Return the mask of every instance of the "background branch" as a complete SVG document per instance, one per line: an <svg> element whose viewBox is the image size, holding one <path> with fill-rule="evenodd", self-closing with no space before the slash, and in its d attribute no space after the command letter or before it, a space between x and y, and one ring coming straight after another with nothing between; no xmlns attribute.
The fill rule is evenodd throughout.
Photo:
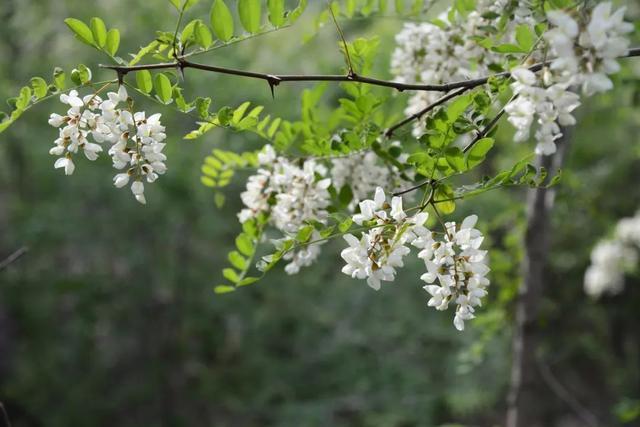
<svg viewBox="0 0 640 427"><path fill-rule="evenodd" d="M0 261L0 271L4 270L6 268L10 265L15 262L21 257L28 252L28 247L24 246L23 246L11 254L6 258L4 260Z"/></svg>

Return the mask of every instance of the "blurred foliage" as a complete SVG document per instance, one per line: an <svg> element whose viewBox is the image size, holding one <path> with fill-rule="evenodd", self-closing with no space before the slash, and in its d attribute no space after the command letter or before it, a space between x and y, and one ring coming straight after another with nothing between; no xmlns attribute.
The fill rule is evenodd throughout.
<svg viewBox="0 0 640 427"><path fill-rule="evenodd" d="M167 151L170 170L160 183L149 190L151 203L145 207L111 185L109 163L80 167L71 179L54 170L47 151L55 133L45 122L53 104L38 105L0 138L0 258L23 245L30 251L0 275L0 395L14 426L143 426L389 426L498 425L501 421L509 373L512 308L519 283L525 213L523 189L489 192L460 205L456 218L472 210L486 220L492 267L491 301L468 331L459 334L450 325L450 317L426 308L426 296L417 278L422 267L415 262L402 271L395 285L376 292L338 272L340 242L331 247L317 265L291 277L278 270L256 286L226 296L212 293L240 226L235 218L246 172L240 171L223 191L228 202L219 210L212 190L200 184L202 160L215 148L240 152L261 147L260 137L215 129L196 141L181 138L195 127L192 118L163 110L169 136ZM637 422L637 400L640 396L640 302L639 279L630 277L624 294L592 303L582 292L582 279L592 245L608 232L618 218L633 214L640 202L638 66L628 65L618 79L617 89L581 106L579 121L556 202L553 242L541 325L544 336L541 360L563 386L607 425ZM75 42L62 21L70 15L88 21L93 15L107 17L109 26L121 29L121 51L133 51L148 42L155 27L171 31L176 19L168 2L4 0L0 33L0 99L8 98L31 75L47 75L55 65L100 63L99 52ZM332 72L343 65L331 25L320 26L311 12L292 27L213 52L209 59L219 65L282 72ZM192 99L196 88L205 88L214 108L249 100L274 116L294 120L303 84L278 87L274 100L265 83L189 71L185 83ZM348 37L379 35L381 44L373 74L386 77L393 36L404 20L388 18L358 19L344 23ZM509 132L502 131L481 175L502 170L504 157L525 156L532 147L511 144ZM552 426L574 413L551 389L542 405ZM319 26L318 34L301 46L299 30ZM340 88L330 87L322 100L335 106ZM393 96L389 101L401 110L405 96ZM193 9L210 7L203 1Z"/></svg>

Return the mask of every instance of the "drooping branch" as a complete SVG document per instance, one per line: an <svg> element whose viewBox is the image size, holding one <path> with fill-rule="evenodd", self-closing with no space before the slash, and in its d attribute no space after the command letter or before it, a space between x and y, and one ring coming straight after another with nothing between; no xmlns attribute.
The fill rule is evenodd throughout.
<svg viewBox="0 0 640 427"><path fill-rule="evenodd" d="M274 87L283 82L318 82L322 81L345 82L354 82L395 89L402 92L406 90L419 91L446 92L461 88L471 89L486 84L491 78L503 78L512 76L510 72L504 72L480 78L442 84L413 84L367 77L352 73L346 75L300 74L270 74L210 65L192 62L179 55L176 61L172 62L129 66L121 65L100 65L101 68L110 69L116 71L120 77L132 72L144 70L177 69L181 70L191 68L215 73L231 75L264 80ZM624 58L640 56L640 47L629 49L627 54L620 58ZM548 62L531 65L528 69L533 72L540 71Z"/></svg>

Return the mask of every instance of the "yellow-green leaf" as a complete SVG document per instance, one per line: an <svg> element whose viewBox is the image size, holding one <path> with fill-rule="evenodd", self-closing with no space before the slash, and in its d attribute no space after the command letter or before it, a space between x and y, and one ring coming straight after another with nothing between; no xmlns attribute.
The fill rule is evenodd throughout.
<svg viewBox="0 0 640 427"><path fill-rule="evenodd" d="M268 0L267 5L269 13L268 17L270 22L276 27L282 26L285 22L285 0Z"/></svg>
<svg viewBox="0 0 640 427"><path fill-rule="evenodd" d="M198 20L195 27L194 31L195 41L201 46L206 49L211 45L213 41L211 33L209 29L202 21Z"/></svg>
<svg viewBox="0 0 640 427"><path fill-rule="evenodd" d="M153 87L153 83L151 73L147 70L141 70L136 73L136 82L139 89L148 95L152 91Z"/></svg>
<svg viewBox="0 0 640 427"><path fill-rule="evenodd" d="M91 46L95 46L93 35L91 29L83 22L77 19L73 18L68 18L63 21L72 30L78 39L87 44Z"/></svg>
<svg viewBox="0 0 640 427"><path fill-rule="evenodd" d="M43 78L39 77L33 77L30 82L33 89L33 92L37 99L43 98L48 92L48 86L46 82Z"/></svg>
<svg viewBox="0 0 640 427"><path fill-rule="evenodd" d="M119 30L115 29L110 29L107 34L106 41L105 49L111 56L115 56L118 50L120 42L120 35Z"/></svg>
<svg viewBox="0 0 640 427"><path fill-rule="evenodd" d="M163 73L160 73L155 76L155 80L154 84L157 96L163 103L167 104L171 102L172 98L172 86L169 78Z"/></svg>
<svg viewBox="0 0 640 427"><path fill-rule="evenodd" d="M210 17L210 22L216 37L225 42L230 40L233 36L234 24L232 15L224 0L215 0L212 6Z"/></svg>
<svg viewBox="0 0 640 427"><path fill-rule="evenodd" d="M260 29L261 11L261 0L238 0L238 12L241 23L246 30L251 33L256 33Z"/></svg>
<svg viewBox="0 0 640 427"><path fill-rule="evenodd" d="M107 39L107 30L104 22L101 18L97 17L93 17L90 21L90 27L94 41L96 42L99 47L104 47L106 43Z"/></svg>

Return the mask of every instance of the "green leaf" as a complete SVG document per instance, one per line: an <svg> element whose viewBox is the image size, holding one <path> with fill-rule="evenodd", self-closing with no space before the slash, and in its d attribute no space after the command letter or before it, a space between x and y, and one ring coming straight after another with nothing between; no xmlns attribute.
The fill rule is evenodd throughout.
<svg viewBox="0 0 640 427"><path fill-rule="evenodd" d="M223 126L227 126L231 120L233 115L233 110L232 108L228 106L224 106L218 111L217 116L219 123Z"/></svg>
<svg viewBox="0 0 640 427"><path fill-rule="evenodd" d="M195 27L194 34L196 43L203 47L205 49L209 48L213 42L212 35L209 29L202 21L198 20Z"/></svg>
<svg viewBox="0 0 640 427"><path fill-rule="evenodd" d="M54 83L55 87L59 90L64 90L66 83L65 85L66 76L65 72L60 67L56 67L54 70L53 75Z"/></svg>
<svg viewBox="0 0 640 427"><path fill-rule="evenodd" d="M489 150L493 147L494 143L493 138L483 138L478 140L467 154L466 159L467 168L470 169L481 163L485 158Z"/></svg>
<svg viewBox="0 0 640 427"><path fill-rule="evenodd" d="M181 41L184 46L193 35L195 28L196 25L198 21L196 20L192 20L186 25L181 33L180 38Z"/></svg>
<svg viewBox="0 0 640 427"><path fill-rule="evenodd" d="M235 239L236 246L241 253L246 256L252 256L254 252L253 242L249 235L245 234L246 233L242 233L236 237L236 241Z"/></svg>
<svg viewBox="0 0 640 427"><path fill-rule="evenodd" d="M224 0L215 0L212 6L210 17L210 22L216 37L225 42L229 41L233 37L234 27L233 18L229 9Z"/></svg>
<svg viewBox="0 0 640 427"><path fill-rule="evenodd" d="M214 288L214 292L217 294L223 294L233 292L237 289L236 288L232 286L224 285L219 285Z"/></svg>
<svg viewBox="0 0 640 427"><path fill-rule="evenodd" d="M120 35L119 30L115 29L110 29L107 34L106 41L105 49L111 56L115 56L118 50L120 42Z"/></svg>
<svg viewBox="0 0 640 427"><path fill-rule="evenodd" d="M238 286L246 286L254 283L260 280L260 278L256 277L245 277L245 278L238 282L237 285Z"/></svg>
<svg viewBox="0 0 640 427"><path fill-rule="evenodd" d="M395 0L395 9L398 14L402 14L404 11L404 0Z"/></svg>
<svg viewBox="0 0 640 427"><path fill-rule="evenodd" d="M77 19L73 18L68 18L63 21L71 29L79 40L91 46L95 46L93 35L91 29L83 22Z"/></svg>
<svg viewBox="0 0 640 427"><path fill-rule="evenodd" d="M163 73L160 73L155 76L155 80L154 84L157 96L163 103L168 104L172 101L172 86L169 78Z"/></svg>
<svg viewBox="0 0 640 427"><path fill-rule="evenodd" d="M303 13L307 6L308 2L307 0L300 0L297 7L292 11L288 14L288 19L289 23L293 24L302 14Z"/></svg>
<svg viewBox="0 0 640 427"><path fill-rule="evenodd" d="M232 265L236 268L241 271L246 269L248 263L246 259L238 252L237 251L233 251L228 254L228 259L231 264Z"/></svg>
<svg viewBox="0 0 640 427"><path fill-rule="evenodd" d="M24 110L29 104L31 100L32 92L31 88L27 86L23 87L22 86L19 96L17 97L15 106L17 110Z"/></svg>
<svg viewBox="0 0 640 427"><path fill-rule="evenodd" d="M30 80L31 85L33 89L33 92L37 99L40 99L46 96L48 92L48 85L44 79L40 77L35 77Z"/></svg>
<svg viewBox="0 0 640 427"><path fill-rule="evenodd" d="M307 242L311 237L312 234L314 230L314 226L308 225L303 227L298 231L298 232L296 236L296 241L303 243Z"/></svg>
<svg viewBox="0 0 640 427"><path fill-rule="evenodd" d="M516 40L521 48L525 51L530 51L533 47L536 41L536 37L528 24L520 24L516 29Z"/></svg>
<svg viewBox="0 0 640 427"><path fill-rule="evenodd" d="M512 44L501 44L501 45L493 47L491 50L498 53L526 53L526 50L522 49L520 46Z"/></svg>
<svg viewBox="0 0 640 427"><path fill-rule="evenodd" d="M467 95L464 95L459 97L448 106L447 111L447 117L449 122L453 122L457 120L461 116L471 103L472 101L471 97Z"/></svg>
<svg viewBox="0 0 640 427"><path fill-rule="evenodd" d="M202 119L206 119L209 117L210 113L209 114L209 109L211 102L211 98L206 97L208 98L197 97L195 105L196 105L196 109L199 115Z"/></svg>
<svg viewBox="0 0 640 427"><path fill-rule="evenodd" d="M238 0L238 12L241 23L245 29L250 33L256 33L260 29L261 7L261 0Z"/></svg>
<svg viewBox="0 0 640 427"><path fill-rule="evenodd" d="M180 10L180 0L169 0L169 2L177 9L175 10Z"/></svg>
<svg viewBox="0 0 640 427"><path fill-rule="evenodd" d="M268 20L276 27L281 27L285 22L285 0L267 0L267 5L269 13Z"/></svg>
<svg viewBox="0 0 640 427"><path fill-rule="evenodd" d="M104 47L106 43L107 39L107 30L104 22L101 18L97 17L93 17L90 21L90 27L92 34L94 40L99 47Z"/></svg>
<svg viewBox="0 0 640 427"><path fill-rule="evenodd" d="M455 203L453 199L454 197L454 193L452 189L449 185L445 184L443 185L439 185L436 189L434 199L439 213L446 215L453 213L455 210Z"/></svg>
<svg viewBox="0 0 640 427"><path fill-rule="evenodd" d="M151 73L147 70L141 70L135 73L136 82L139 89L143 92L147 94L151 93L153 86L153 82Z"/></svg>
<svg viewBox="0 0 640 427"><path fill-rule="evenodd" d="M240 279L240 278L235 270L231 268L227 268L223 269L223 276L228 280L234 283L237 283Z"/></svg>
<svg viewBox="0 0 640 427"><path fill-rule="evenodd" d="M465 170L465 160L464 155L460 149L456 147L450 147L445 150L445 157L447 162L454 170L459 172Z"/></svg>
<svg viewBox="0 0 640 427"><path fill-rule="evenodd" d="M344 233L349 230L353 222L352 218L351 217L347 217L346 219L341 222L340 223L338 226L339 231L343 233Z"/></svg>

